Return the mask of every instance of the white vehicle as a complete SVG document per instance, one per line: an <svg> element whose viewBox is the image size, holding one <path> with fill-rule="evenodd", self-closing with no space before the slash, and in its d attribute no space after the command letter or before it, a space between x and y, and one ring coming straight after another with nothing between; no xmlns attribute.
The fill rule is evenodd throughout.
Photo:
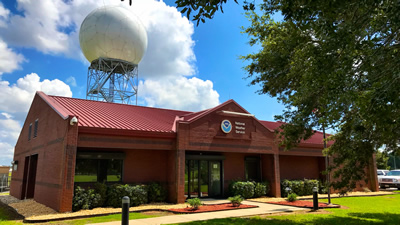
<svg viewBox="0 0 400 225"><path fill-rule="evenodd" d="M387 174L382 170L377 170L377 174L378 180L379 185L380 185L382 177L383 177Z"/></svg>
<svg viewBox="0 0 400 225"><path fill-rule="evenodd" d="M393 171L389 171L385 176L378 177L378 181L381 188L395 187L399 189L400 189L400 170L391 170Z"/></svg>
<svg viewBox="0 0 400 225"><path fill-rule="evenodd" d="M377 172L378 182L380 187L382 187L381 185L381 181L384 176L390 171L386 170L382 170L378 169Z"/></svg>

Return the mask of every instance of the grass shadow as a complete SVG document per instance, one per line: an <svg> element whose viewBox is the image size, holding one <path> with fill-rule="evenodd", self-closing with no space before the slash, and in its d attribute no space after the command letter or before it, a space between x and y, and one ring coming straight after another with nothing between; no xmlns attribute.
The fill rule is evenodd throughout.
<svg viewBox="0 0 400 225"><path fill-rule="evenodd" d="M345 216L336 216L331 214L329 217L322 217L316 216L311 219L307 220L307 219L298 221L295 219L289 219L282 217L282 219L276 218L268 218L270 217L262 218L258 217L246 218L234 218L216 219L204 221L195 221L186 224L197 225L218 225L222 224L237 225L262 225L266 224L271 225L284 225L282 224L297 225L310 224L327 225L368 224L390 224L396 225L400 224L400 215L392 213L350 213Z"/></svg>
<svg viewBox="0 0 400 225"><path fill-rule="evenodd" d="M21 220L25 219L24 218L23 216L19 214L11 207L1 202L0 203L0 222L3 221Z"/></svg>
<svg viewBox="0 0 400 225"><path fill-rule="evenodd" d="M400 224L400 212L399 214L389 213L349 213L348 216L359 218L363 218L367 219L381 223L386 224Z"/></svg>

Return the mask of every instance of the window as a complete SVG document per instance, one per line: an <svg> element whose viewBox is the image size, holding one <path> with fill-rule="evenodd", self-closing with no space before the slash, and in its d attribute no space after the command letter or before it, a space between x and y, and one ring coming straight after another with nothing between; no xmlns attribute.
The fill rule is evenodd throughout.
<svg viewBox="0 0 400 225"><path fill-rule="evenodd" d="M261 181L260 163L260 159L257 157L246 157L245 160L245 172L246 180L249 181L257 181L257 182Z"/></svg>
<svg viewBox="0 0 400 225"><path fill-rule="evenodd" d="M76 162L75 178L75 182L96 182L98 181L97 177L98 171L98 161L100 160L90 159L77 159Z"/></svg>
<svg viewBox="0 0 400 225"><path fill-rule="evenodd" d="M35 120L34 133L33 137L35 137L33 138L37 137L38 127L38 120L39 119Z"/></svg>
<svg viewBox="0 0 400 225"><path fill-rule="evenodd" d="M29 126L28 135L28 141L31 140L32 128L32 122Z"/></svg>
<svg viewBox="0 0 400 225"><path fill-rule="evenodd" d="M123 162L124 154L118 153L84 153L82 154L78 153L76 163L75 176L74 181L77 182L122 182L122 176Z"/></svg>

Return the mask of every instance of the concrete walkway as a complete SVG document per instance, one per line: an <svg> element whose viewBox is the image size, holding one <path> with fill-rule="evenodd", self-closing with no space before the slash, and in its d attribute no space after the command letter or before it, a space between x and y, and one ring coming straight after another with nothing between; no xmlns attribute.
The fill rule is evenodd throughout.
<svg viewBox="0 0 400 225"><path fill-rule="evenodd" d="M232 210L222 211L202 213L187 214L183 214L167 216L158 217L142 219L132 220L128 221L130 225L154 225L165 224L182 223L186 222L208 220L213 219L233 217L253 216L257 215L266 214L286 212L291 212L296 211L305 210L305 208L301 208L288 206L284 206L265 203L252 202L248 201L244 201L241 203L251 205L256 205L260 207L255 208ZM120 225L122 221L115 221L111 222L101 223L96 223L96 225ZM227 201L218 201L218 204L222 203ZM206 204L210 204L212 202L203 202ZM212 203L216 204L215 202Z"/></svg>

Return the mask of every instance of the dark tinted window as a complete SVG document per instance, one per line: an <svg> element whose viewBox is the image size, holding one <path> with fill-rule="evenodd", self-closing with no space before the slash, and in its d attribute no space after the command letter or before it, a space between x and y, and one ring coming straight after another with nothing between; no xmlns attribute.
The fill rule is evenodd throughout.
<svg viewBox="0 0 400 225"><path fill-rule="evenodd" d="M122 167L123 159L77 159L76 161L75 178L74 177L75 182L118 182L122 181Z"/></svg>
<svg viewBox="0 0 400 225"><path fill-rule="evenodd" d="M260 165L260 161L259 158L255 157L249 157L245 159L245 170L246 180L249 181L261 181Z"/></svg>

